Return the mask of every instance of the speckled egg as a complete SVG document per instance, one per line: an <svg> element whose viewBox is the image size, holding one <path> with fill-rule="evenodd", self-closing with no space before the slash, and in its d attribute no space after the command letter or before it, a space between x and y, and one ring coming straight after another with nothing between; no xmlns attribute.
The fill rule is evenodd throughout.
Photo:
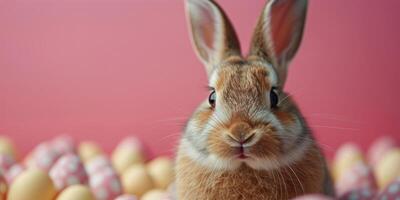
<svg viewBox="0 0 400 200"><path fill-rule="evenodd" d="M122 184L124 189L124 192L128 194L132 194L140 197L141 196L145 193L150 190L154 187L154 184L145 166L141 164L135 164L124 171L123 175L121 177Z"/></svg>
<svg viewBox="0 0 400 200"><path fill-rule="evenodd" d="M376 166L374 170L377 181L380 188L384 188L388 184L393 181L396 177L400 176L400 148L396 148L391 150L384 155L383 156L381 160Z"/></svg>
<svg viewBox="0 0 400 200"><path fill-rule="evenodd" d="M56 152L62 155L68 153L76 153L76 146L77 146L75 142L70 136L66 135L62 135L55 138L51 141L53 147Z"/></svg>
<svg viewBox="0 0 400 200"><path fill-rule="evenodd" d="M0 153L1 155L5 154L8 155L13 158L17 160L18 159L16 150L15 150L13 142L7 137L5 136L0 136Z"/></svg>
<svg viewBox="0 0 400 200"><path fill-rule="evenodd" d="M89 187L85 185L81 185L77 184L79 185L71 185L61 192L57 198L57 200L96 200Z"/></svg>
<svg viewBox="0 0 400 200"><path fill-rule="evenodd" d="M335 184L336 188L337 195L341 195L351 190L355 190L361 188L370 188L374 190L378 187L377 186L375 178L372 169L365 163L361 161L357 161L359 162L355 163L343 173Z"/></svg>
<svg viewBox="0 0 400 200"><path fill-rule="evenodd" d="M98 173L105 169L108 170L114 170L110 160L107 156L103 155L99 155L89 161L85 164L85 168L86 170L89 175L93 175Z"/></svg>
<svg viewBox="0 0 400 200"><path fill-rule="evenodd" d="M122 194L122 188L121 183L118 176L112 168L108 168L90 176L89 180L89 184L92 192L96 198L98 200L106 200L113 199Z"/></svg>
<svg viewBox="0 0 400 200"><path fill-rule="evenodd" d="M133 137L128 137L121 141L114 150L111 157L114 168L116 169L119 174L122 174L124 170L125 170L130 166L134 164L143 163L145 159L143 148L141 143L137 138Z"/></svg>
<svg viewBox="0 0 400 200"><path fill-rule="evenodd" d="M95 157L98 155L100 155L103 153L101 149L96 143L89 141L83 141L85 142L81 142L78 147L78 151L79 155L83 161L84 162L86 162Z"/></svg>
<svg viewBox="0 0 400 200"><path fill-rule="evenodd" d="M376 191L375 191L370 188L361 188L359 189L350 191L342 195L337 199L341 200L375 200L376 195Z"/></svg>
<svg viewBox="0 0 400 200"><path fill-rule="evenodd" d="M57 192L54 186L50 177L44 171L35 168L31 168L26 170L17 177L11 185L8 194L8 200L52 200L56 196Z"/></svg>
<svg viewBox="0 0 400 200"><path fill-rule="evenodd" d="M57 160L61 155L53 149L51 143L45 142L43 143L42 143L34 149L32 153L28 163L26 163L28 168L32 167L40 169L46 171L46 172L50 170L50 169Z"/></svg>
<svg viewBox="0 0 400 200"><path fill-rule="evenodd" d="M147 164L147 168L148 172L152 178L153 181L156 187L160 189L167 189L168 185L173 181L174 175L173 166L173 162L167 157L159 157L154 159Z"/></svg>
<svg viewBox="0 0 400 200"><path fill-rule="evenodd" d="M358 146L352 143L349 143L342 145L337 151L335 155L333 164L332 173L334 180L338 180L342 173L352 165L357 162L360 161L364 162L363 154Z"/></svg>
<svg viewBox="0 0 400 200"><path fill-rule="evenodd" d="M67 153L58 159L58 160L51 169L49 173L55 185L58 190L61 190L71 185L78 184L87 184L88 182L88 177L84 167L78 155L71 153Z"/></svg>

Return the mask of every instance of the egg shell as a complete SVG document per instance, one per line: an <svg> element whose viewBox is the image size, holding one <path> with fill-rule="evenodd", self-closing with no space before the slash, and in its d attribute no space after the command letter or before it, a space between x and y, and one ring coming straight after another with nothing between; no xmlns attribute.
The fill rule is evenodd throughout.
<svg viewBox="0 0 400 200"><path fill-rule="evenodd" d="M70 136L66 135L62 135L53 139L52 142L51 141L53 147L56 152L62 155L68 153L76 153L76 144L75 142Z"/></svg>
<svg viewBox="0 0 400 200"><path fill-rule="evenodd" d="M332 173L334 180L338 180L338 179L345 170L355 163L359 162L360 161L365 162L364 159L363 155L359 147L356 145L352 143L346 143L339 148L336 153L335 156L332 169Z"/></svg>
<svg viewBox="0 0 400 200"><path fill-rule="evenodd" d="M85 164L85 168L87 172L90 176L98 173L105 169L108 170L114 170L112 165L111 162L107 156L103 155L99 155L89 161Z"/></svg>
<svg viewBox="0 0 400 200"><path fill-rule="evenodd" d="M133 137L129 137L120 142L114 150L111 157L114 168L116 169L119 174L122 174L124 170L125 170L130 166L134 164L136 164L143 163L145 159L145 154L144 156L143 148L141 143L137 138Z"/></svg>
<svg viewBox="0 0 400 200"><path fill-rule="evenodd" d="M393 138L386 136L385 136L376 140L371 146L368 150L367 156L369 164L372 166L374 166L381 160L382 156L383 155L392 149L397 147L398 145L398 143Z"/></svg>
<svg viewBox="0 0 400 200"><path fill-rule="evenodd" d="M133 195L129 195L126 194L119 196L116 198L114 199L117 200L137 200L139 199L135 196Z"/></svg>
<svg viewBox="0 0 400 200"><path fill-rule="evenodd" d="M51 143L46 142L41 144L35 148L30 159L30 162L27 163L27 166L30 167L38 168L45 171L49 171L50 169L61 155L53 149Z"/></svg>
<svg viewBox="0 0 400 200"><path fill-rule="evenodd" d="M147 164L147 168L148 172L152 178L153 181L156 187L160 189L166 189L173 180L174 176L173 163L168 157L159 157L154 159Z"/></svg>
<svg viewBox="0 0 400 200"><path fill-rule="evenodd" d="M369 166L365 163L361 161L359 161L353 165L344 172L335 184L336 188L337 195L341 195L351 190L355 190L361 188L365 188L367 187L373 189L374 191L377 187L376 181L372 170L370 166Z"/></svg>
<svg viewBox="0 0 400 200"><path fill-rule="evenodd" d="M376 191L375 191L370 188L361 188L359 189L350 191L340 196L339 196L338 200L375 200L376 195Z"/></svg>
<svg viewBox="0 0 400 200"><path fill-rule="evenodd" d="M168 197L167 193L163 190L158 189L154 189L152 190L151 190L145 193L141 198L141 200L162 200L167 198Z"/></svg>
<svg viewBox="0 0 400 200"><path fill-rule="evenodd" d="M0 154L0 169L3 174L6 174L10 168L10 167L16 163L14 158L12 157L8 154Z"/></svg>
<svg viewBox="0 0 400 200"><path fill-rule="evenodd" d="M67 153L60 158L58 160L51 169L49 174L58 190L61 190L71 185L78 184L87 184L88 182L88 176L82 163L79 156L75 154L71 153Z"/></svg>
<svg viewBox="0 0 400 200"><path fill-rule="evenodd" d="M377 181L379 187L382 188L386 187L386 185L393 181L396 177L400 176L400 148L396 148L391 150L385 154L381 160L376 166L374 170Z"/></svg>
<svg viewBox="0 0 400 200"><path fill-rule="evenodd" d="M377 199L380 200L399 200L400 198L400 178L399 176L396 180L391 183L379 194Z"/></svg>
<svg viewBox="0 0 400 200"><path fill-rule="evenodd" d="M0 200L6 200L6 198L8 187L6 179L2 176L0 174Z"/></svg>
<svg viewBox="0 0 400 200"><path fill-rule="evenodd" d="M121 180L124 190L124 192L128 194L132 194L140 197L141 196L145 193L150 190L154 187L154 184L152 180L150 175L149 175L145 166L141 164L135 164L124 171L123 175L121 176Z"/></svg>
<svg viewBox="0 0 400 200"><path fill-rule="evenodd" d="M8 155L16 160L18 159L16 150L15 149L13 142L7 137L5 136L0 136L0 153L1 155L5 154Z"/></svg>
<svg viewBox="0 0 400 200"><path fill-rule="evenodd" d="M101 149L96 143L89 141L83 141L85 142L81 142L78 147L78 151L79 155L83 161L83 162L87 162L93 158L103 153Z"/></svg>
<svg viewBox="0 0 400 200"><path fill-rule="evenodd" d="M10 184L14 181L16 177L20 175L25 169L25 167L23 165L19 164L13 164L15 165L11 166L5 175L5 179L6 178L8 184Z"/></svg>
<svg viewBox="0 0 400 200"><path fill-rule="evenodd" d="M104 169L101 171L91 176L90 175L89 184L93 193L97 200L106 200L113 199L122 194L122 188L121 183L118 176L112 168L108 168L110 169Z"/></svg>
<svg viewBox="0 0 400 200"><path fill-rule="evenodd" d="M310 195L305 195L297 197L291 200L333 200L333 198L325 196L318 194L308 194Z"/></svg>
<svg viewBox="0 0 400 200"><path fill-rule="evenodd" d="M11 185L8 194L8 200L52 200L56 196L57 192L52 182L50 177L43 171L39 169L32 168L26 170L17 177Z"/></svg>
<svg viewBox="0 0 400 200"><path fill-rule="evenodd" d="M90 189L90 188L85 185L81 185L77 184L79 185L71 185L61 192L57 198L57 200L96 200Z"/></svg>

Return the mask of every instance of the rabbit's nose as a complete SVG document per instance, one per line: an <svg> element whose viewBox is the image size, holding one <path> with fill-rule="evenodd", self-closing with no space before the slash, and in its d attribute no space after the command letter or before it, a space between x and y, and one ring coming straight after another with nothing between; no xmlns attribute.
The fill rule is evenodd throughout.
<svg viewBox="0 0 400 200"><path fill-rule="evenodd" d="M240 144L244 144L248 142L253 138L254 134L254 132L250 129L252 129L250 125L248 123L244 122L238 122L233 124L232 124L229 130L228 136Z"/></svg>

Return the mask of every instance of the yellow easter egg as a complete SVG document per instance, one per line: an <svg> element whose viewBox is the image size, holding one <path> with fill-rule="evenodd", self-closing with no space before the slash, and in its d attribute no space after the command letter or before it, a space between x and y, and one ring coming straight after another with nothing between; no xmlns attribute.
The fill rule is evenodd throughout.
<svg viewBox="0 0 400 200"><path fill-rule="evenodd" d="M57 200L95 200L95 199L89 187L84 185L71 185L61 192L59 196L58 195Z"/></svg>
<svg viewBox="0 0 400 200"><path fill-rule="evenodd" d="M11 185L9 191L7 200L53 200L57 193L56 189L53 184L52 180L50 178L45 172L38 169L33 168L25 171L20 174L14 181Z"/></svg>
<svg viewBox="0 0 400 200"><path fill-rule="evenodd" d="M102 152L101 148L95 143L90 141L84 141L79 144L78 149L79 156L80 156L83 162L86 162L95 157L103 153Z"/></svg>
<svg viewBox="0 0 400 200"><path fill-rule="evenodd" d="M166 192L163 190L157 189L153 189L155 190L151 190L147 192L142 196L141 200L158 200L162 199L166 196Z"/></svg>
<svg viewBox="0 0 400 200"><path fill-rule="evenodd" d="M147 171L145 166L141 164L135 164L126 169L121 177L121 181L123 186L124 192L128 194L132 194L137 196L141 196L148 191L154 187L154 185L150 176Z"/></svg>
<svg viewBox="0 0 400 200"><path fill-rule="evenodd" d="M118 174L122 174L127 168L134 164L139 164L144 162L144 156L142 152L138 149L119 148L117 147L113 152L111 157L113 165L116 170Z"/></svg>
<svg viewBox="0 0 400 200"><path fill-rule="evenodd" d="M395 148L386 153L386 154L382 155L382 158L379 163L377 163L375 168L374 170L378 185L381 188L385 188L389 183L395 179L395 178L400 176L400 150L399 148Z"/></svg>
<svg viewBox="0 0 400 200"><path fill-rule="evenodd" d="M15 159L17 159L17 155L16 151L12 142L8 137L4 136L0 136L0 154L6 154L10 156Z"/></svg>
<svg viewBox="0 0 400 200"><path fill-rule="evenodd" d="M159 157L149 162L147 166L148 171L153 180L156 187L162 189L166 189L171 182L173 181L174 177L173 162L167 157Z"/></svg>
<svg viewBox="0 0 400 200"><path fill-rule="evenodd" d="M332 171L332 175L335 180L339 180L338 179L343 173L345 171L349 168L354 164L360 162L365 162L364 157L361 151L357 145L350 143L349 143L342 145L337 151L333 162Z"/></svg>

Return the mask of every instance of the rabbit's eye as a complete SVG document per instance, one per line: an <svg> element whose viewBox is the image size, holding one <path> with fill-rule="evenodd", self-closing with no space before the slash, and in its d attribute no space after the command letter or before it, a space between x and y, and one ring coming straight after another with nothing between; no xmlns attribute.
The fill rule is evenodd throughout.
<svg viewBox="0 0 400 200"><path fill-rule="evenodd" d="M270 100L271 108L277 108L278 101L279 99L278 100L278 95L276 89L277 88L272 88L270 92Z"/></svg>
<svg viewBox="0 0 400 200"><path fill-rule="evenodd" d="M216 98L216 94L214 89L210 94L209 97L208 101L209 101L210 106L214 108L215 106Z"/></svg>

